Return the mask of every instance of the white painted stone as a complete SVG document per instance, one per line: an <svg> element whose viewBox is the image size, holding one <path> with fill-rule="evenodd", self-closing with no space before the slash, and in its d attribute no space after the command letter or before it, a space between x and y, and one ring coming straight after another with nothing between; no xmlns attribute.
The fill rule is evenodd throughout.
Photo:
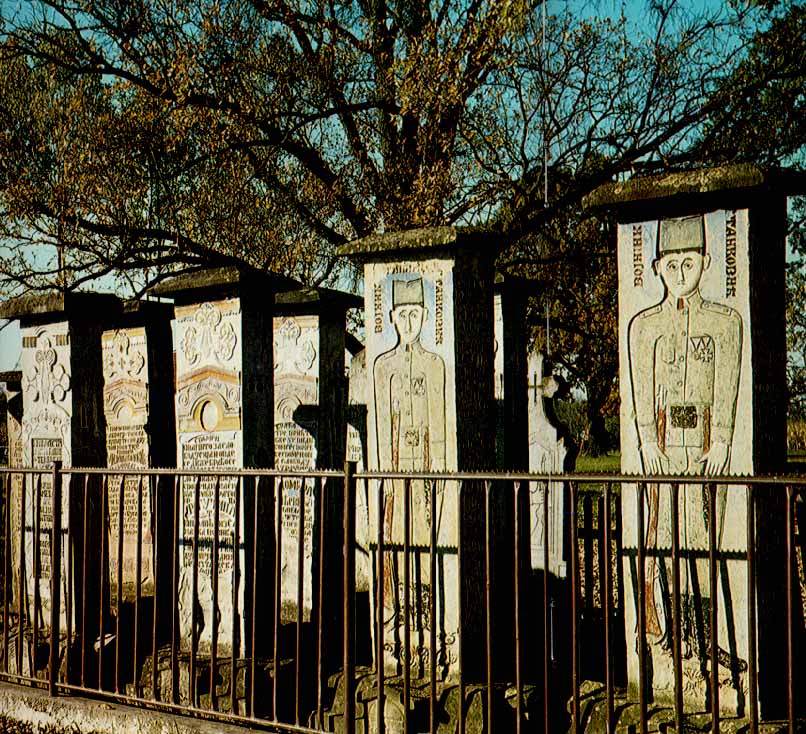
<svg viewBox="0 0 806 734"><path fill-rule="evenodd" d="M528 421L529 431L529 472L559 474L564 471L567 451L564 440L547 416L545 401L552 399L560 386L554 375L543 375L544 356L540 353L532 352L528 359L529 389ZM530 482L530 541L532 570L545 570L545 497L547 484L549 488L548 519L549 523L548 541L549 553L549 572L565 579L567 571L563 532L566 510L566 488L564 482L551 481L547 482Z"/></svg>
<svg viewBox="0 0 806 734"><path fill-rule="evenodd" d="M49 623L51 611L51 539L53 511L53 481L50 472L54 461L59 460L66 466L71 465L71 423L73 416L73 399L70 371L70 331L67 321L41 326L22 328L23 419L22 424L22 460L24 466L44 469L44 474L27 476L25 490L25 569L29 619L37 615L40 625ZM61 555L60 628L66 628L67 568L69 557L66 530L63 530ZM62 528L66 529L69 517L69 496L65 477L62 487ZM36 536L37 496L39 496L39 537ZM34 609L34 593L38 586L40 608Z"/></svg>
<svg viewBox="0 0 806 734"><path fill-rule="evenodd" d="M317 444L318 422L315 409L319 403L319 316L311 314L274 317L275 401L274 405L275 465L280 470L301 471L317 468ZM318 525L319 501L317 485L313 480L289 477L283 479L281 517L281 623L294 623L297 619L299 574L302 573L302 620L310 622L313 602L313 534ZM303 568L299 569L299 542L300 498L304 483L303 549Z"/></svg>
<svg viewBox="0 0 806 734"><path fill-rule="evenodd" d="M242 353L240 346L242 324L239 298L186 306L175 308L174 335L176 366L176 414L178 430L178 466L185 469L226 471L243 468L243 445L241 389ZM198 482L199 511L198 526L199 544L197 586L197 635L200 653L210 652L213 624L217 623L218 651L220 655L231 649L235 632L238 651L242 649L244 634L244 582L238 586L238 608L233 610L234 549L238 549L238 566L242 576L245 566L243 497L238 515L239 537L235 538L237 479L207 477ZM193 597L193 541L195 529L194 510L198 483L192 477L180 482L181 492L179 514L179 604L180 638L183 649L190 647ZM218 522L218 606L213 611L213 551L216 517L214 496L217 484L219 493Z"/></svg>
<svg viewBox="0 0 806 734"><path fill-rule="evenodd" d="M148 378L148 359L145 327L105 331L102 336L104 387L104 411L107 423L107 466L111 469L140 469L149 467L149 437L146 427L149 415ZM118 555L120 531L120 498L123 491L122 589L120 598L124 601L134 601L137 596L137 571L138 543L140 547L140 595L154 595L154 557L152 531L152 499L149 478L112 476L108 482L108 532L110 597L113 605L118 597L118 574L120 566Z"/></svg>
<svg viewBox="0 0 806 734"><path fill-rule="evenodd" d="M618 230L621 423L621 468L626 473L739 474L752 472L753 398L751 386L750 301L747 209L714 211L704 215L705 255L664 249L664 257L656 268L658 221L620 225ZM747 686L746 563L740 558L746 550L746 492L744 487L717 487L717 543L720 556L718 587L721 707L732 711L745 700ZM680 485L680 549L696 555L696 561L680 563L683 616L683 673L685 706L702 706L706 698L710 633L700 620L708 618L713 591L709 582L707 549L710 523L700 486ZM671 699L674 687L671 647L671 490L668 484L649 483L641 494L645 514L647 639L651 657L652 687L658 699ZM624 486L622 502L628 671L631 686L638 684L638 658L636 652L637 613L634 602L638 487Z"/></svg>
<svg viewBox="0 0 806 734"><path fill-rule="evenodd" d="M357 427L350 421L347 425L347 443L346 454L347 460L356 463L356 470L360 472L366 469L365 457L367 448L367 433L368 379L366 367L366 350L360 350L350 361L348 399L348 412L350 420L362 423ZM371 590L371 571L369 509L367 493L367 483L363 480L356 480L355 528L356 532L356 565L355 576L356 592L366 592Z"/></svg>
<svg viewBox="0 0 806 734"><path fill-rule="evenodd" d="M453 258L435 258L391 263L368 263L365 267L366 365L373 398L368 401L368 461L370 469L437 471L457 469L453 298ZM437 664L439 677L455 677L458 663L458 604L460 591L456 551L458 540L458 488L455 482L412 481L411 486L410 576L411 580L411 649L403 651L403 604L404 552L385 552L383 580L385 670L393 673L408 659L414 675L428 672L432 653L429 641L431 624L437 624ZM381 525L384 543L401 547L404 541L404 481L388 480L383 488L374 480L369 487L369 517L370 545L377 547L380 493L385 498ZM438 580L430 579L428 555L432 522L437 535ZM428 607L430 583L436 582L436 620L429 619ZM430 497L436 491L436 516L431 516Z"/></svg>

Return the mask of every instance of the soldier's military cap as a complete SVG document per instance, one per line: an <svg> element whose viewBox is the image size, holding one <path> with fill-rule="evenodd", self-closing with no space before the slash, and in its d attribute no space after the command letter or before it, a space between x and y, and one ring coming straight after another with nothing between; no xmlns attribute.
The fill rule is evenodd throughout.
<svg viewBox="0 0 806 734"><path fill-rule="evenodd" d="M705 254L705 238L704 217L700 215L661 220L658 226L657 257L676 252L694 251Z"/></svg>
<svg viewBox="0 0 806 734"><path fill-rule="evenodd" d="M417 278L413 280L392 280L392 308L404 305L424 305L423 283L422 278Z"/></svg>

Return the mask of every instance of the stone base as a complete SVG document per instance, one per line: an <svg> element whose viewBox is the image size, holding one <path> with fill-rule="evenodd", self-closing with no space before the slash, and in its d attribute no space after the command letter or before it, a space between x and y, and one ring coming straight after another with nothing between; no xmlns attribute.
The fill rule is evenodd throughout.
<svg viewBox="0 0 806 734"><path fill-rule="evenodd" d="M0 648L0 668L12 674L42 680L48 680L48 671L50 651L50 639L49 632L39 634L35 651L33 645L33 636L31 628L24 628L22 636L22 668L18 669L17 647L20 642L17 626L13 626L9 629L8 638L8 656L5 660L1 644ZM59 677L62 681L66 677L65 664L66 637L60 639L59 652L59 660L60 666Z"/></svg>
<svg viewBox="0 0 806 734"><path fill-rule="evenodd" d="M607 708L605 686L597 681L584 681L580 687L580 711L581 731L587 734L605 734L608 730L606 726ZM614 725L612 731L616 734L635 734L641 731L640 722L640 705L637 697L621 689L616 691L614 702ZM677 734L675 724L675 713L673 707L655 703L647 703L647 733ZM684 730L686 734L705 734L712 731L712 722L710 713L702 711L687 711L685 713ZM727 717L721 716L719 729L722 734L744 734L750 730L750 720L745 717ZM789 730L785 722L765 722L759 724L759 734L783 734ZM806 734L806 720L802 719L796 722L795 732ZM567 712L571 713L573 701L569 700Z"/></svg>
<svg viewBox="0 0 806 734"><path fill-rule="evenodd" d="M177 690L174 696L173 676L169 646L158 650L157 665L157 688L159 701L244 716L247 712L247 695L251 694L250 687L251 659L237 658L234 678L229 656L217 656L212 696L210 685L210 658L201 656L196 657L195 684L196 701L190 700L190 655L180 652L177 667ZM270 716L274 676L271 661L258 660L255 666L255 683L254 687L255 707L254 716ZM152 689L152 659L149 655L143 663L138 685L127 684L126 695L150 698ZM294 671L292 661L285 660L280 663L281 680L277 683L286 691L293 682ZM236 711L232 709L231 691L234 683L236 694ZM283 711L279 711L279 718L283 721Z"/></svg>
<svg viewBox="0 0 806 734"><path fill-rule="evenodd" d="M412 679L410 683L410 707L406 713L403 701L403 679L399 676L384 679L384 721L386 734L403 734L407 720L409 731L417 732L430 731L430 682L428 678ZM363 667L356 670L356 734L377 734L377 717L378 693L376 673L371 668ZM459 701L459 686L454 682L438 681L436 695L437 734L454 734L458 733ZM464 709L465 714L464 731L468 734L487 734L487 687L469 684L465 688ZM502 731L515 731L516 695L514 687L506 684L493 684L492 719L496 728ZM325 712L323 729L340 734L344 732L343 703L343 675L340 671L328 681L332 696L332 707ZM529 726L530 721L539 721L541 711L536 688L524 685L522 707L524 725Z"/></svg>

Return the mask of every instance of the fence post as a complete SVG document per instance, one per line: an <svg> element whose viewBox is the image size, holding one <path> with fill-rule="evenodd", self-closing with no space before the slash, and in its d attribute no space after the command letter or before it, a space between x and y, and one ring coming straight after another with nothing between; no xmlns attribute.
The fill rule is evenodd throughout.
<svg viewBox="0 0 806 734"><path fill-rule="evenodd" d="M53 466L52 481L52 525L51 548L51 596L50 623L51 631L49 665L49 695L53 697L57 696L56 683L58 675L60 624L60 597L61 573L61 530L62 492L61 480L62 461L55 461Z"/></svg>
<svg viewBox="0 0 806 734"><path fill-rule="evenodd" d="M343 635L343 691L344 695L343 710L343 731L347 734L354 734L355 730L355 563L355 513L356 491L355 478L356 462L346 461L344 471L344 502L343 521L344 525L343 544L343 561L344 599L343 620L344 624Z"/></svg>

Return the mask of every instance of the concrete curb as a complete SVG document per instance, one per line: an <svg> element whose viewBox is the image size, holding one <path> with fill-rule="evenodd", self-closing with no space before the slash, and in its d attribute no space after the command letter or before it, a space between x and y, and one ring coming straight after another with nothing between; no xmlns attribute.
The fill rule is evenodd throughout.
<svg viewBox="0 0 806 734"><path fill-rule="evenodd" d="M34 734L152 734L243 734L254 730L244 727L202 720L70 695L51 699L43 690L0 683L0 733L23 732Z"/></svg>

